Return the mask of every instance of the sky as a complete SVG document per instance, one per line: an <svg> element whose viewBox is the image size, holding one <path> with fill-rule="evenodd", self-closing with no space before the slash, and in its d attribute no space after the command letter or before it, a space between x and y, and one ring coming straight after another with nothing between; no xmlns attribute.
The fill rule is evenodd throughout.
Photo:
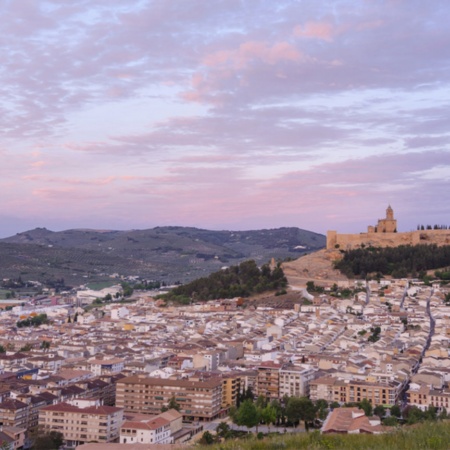
<svg viewBox="0 0 450 450"><path fill-rule="evenodd" d="M54 231L76 228L113 229L145 229L160 226L189 226L208 229L247 230L294 226L321 233L331 229L344 233L361 232L384 216L389 203L393 208L399 231L414 231L419 224L450 224L450 2L446 0L125 0L0 0L0 238L41 226Z"/></svg>

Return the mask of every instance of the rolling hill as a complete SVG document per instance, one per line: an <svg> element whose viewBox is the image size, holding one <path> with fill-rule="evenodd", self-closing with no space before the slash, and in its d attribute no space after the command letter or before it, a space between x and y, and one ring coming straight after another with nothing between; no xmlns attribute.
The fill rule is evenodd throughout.
<svg viewBox="0 0 450 450"><path fill-rule="evenodd" d="M0 240L0 277L5 278L16 278L20 275L23 280L34 280L44 282L49 279L64 278L66 284L77 284L110 279L111 275L135 276L172 283L176 281L185 282L210 274L224 266L235 265L247 259L254 259L259 265L273 258L282 260L298 258L306 253L313 252L325 247L325 236L312 232L293 227L250 231L213 231L194 228L174 227L157 227L152 229L123 231L105 230L76 229L54 232L44 228L37 228Z"/></svg>

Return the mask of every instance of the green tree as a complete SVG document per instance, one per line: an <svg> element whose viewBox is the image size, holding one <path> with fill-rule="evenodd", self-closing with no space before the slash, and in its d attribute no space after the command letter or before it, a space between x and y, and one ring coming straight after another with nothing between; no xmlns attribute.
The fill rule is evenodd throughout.
<svg viewBox="0 0 450 450"><path fill-rule="evenodd" d="M398 425L398 421L397 417L393 416L389 416L382 420L383 425L388 426L396 426Z"/></svg>
<svg viewBox="0 0 450 450"><path fill-rule="evenodd" d="M358 404L359 408L360 408L365 411L364 412L366 416L372 416L372 410L373 412L372 404L365 398L360 402Z"/></svg>
<svg viewBox="0 0 450 450"><path fill-rule="evenodd" d="M262 395L259 395L256 400L256 407L262 410L262 409L266 407L267 403L267 399Z"/></svg>
<svg viewBox="0 0 450 450"><path fill-rule="evenodd" d="M199 442L203 445L210 445L214 443L215 442L215 438L214 437L209 431L205 431L202 436Z"/></svg>
<svg viewBox="0 0 450 450"><path fill-rule="evenodd" d="M318 399L315 403L315 407L317 416L319 419L323 420L327 417L328 413L328 403L326 400L322 399Z"/></svg>
<svg viewBox="0 0 450 450"><path fill-rule="evenodd" d="M379 417L380 417L380 419L384 417L385 413L385 409L382 405L378 405L374 407L373 414Z"/></svg>
<svg viewBox="0 0 450 450"><path fill-rule="evenodd" d="M258 410L255 404L251 400L247 399L248 400L244 400L236 411L232 419L235 424L239 426L245 426L249 429L259 424L260 419Z"/></svg>
<svg viewBox="0 0 450 450"><path fill-rule="evenodd" d="M303 420L305 423L305 429L308 430L308 426L307 423L313 421L315 417L315 410L314 405L311 400L306 397L290 397L287 403L286 410L286 415L289 421L295 424Z"/></svg>
<svg viewBox="0 0 450 450"><path fill-rule="evenodd" d="M227 439L231 437L231 429L227 422L221 421L216 428L216 432L218 436L222 438Z"/></svg>
<svg viewBox="0 0 450 450"><path fill-rule="evenodd" d="M268 427L269 433L270 431L270 426L271 424L275 424L277 420L277 411L273 405L269 404L268 404L262 409L260 414L263 421Z"/></svg>
<svg viewBox="0 0 450 450"><path fill-rule="evenodd" d="M423 421L424 417L424 415L423 411L418 408L417 406L413 405L414 406L409 406L404 410L403 414L406 419L407 424L411 425Z"/></svg>
<svg viewBox="0 0 450 450"><path fill-rule="evenodd" d="M427 420L432 421L436 421L437 419L437 411L436 407L430 405L427 409L424 414L424 419Z"/></svg>
<svg viewBox="0 0 450 450"><path fill-rule="evenodd" d="M275 399L271 401L270 405L275 409L276 413L276 425L279 426L284 419L284 408L280 401L276 399Z"/></svg>
<svg viewBox="0 0 450 450"><path fill-rule="evenodd" d="M40 348L44 350L48 350L50 348L51 344L49 341L45 341L45 340L41 342Z"/></svg>
<svg viewBox="0 0 450 450"><path fill-rule="evenodd" d="M164 412L168 410L173 409L177 410L179 412L181 408L179 404L177 402L175 398L175 396L172 396L169 401L167 405L162 407L161 411Z"/></svg>
<svg viewBox="0 0 450 450"><path fill-rule="evenodd" d="M33 450L58 450L62 445L64 441L63 438L63 434L59 432L55 431L51 431L50 433L40 434L34 439Z"/></svg>
<svg viewBox="0 0 450 450"><path fill-rule="evenodd" d="M5 353L6 351L5 347L2 345L0 345L0 353Z"/></svg>
<svg viewBox="0 0 450 450"><path fill-rule="evenodd" d="M396 418L400 418L401 416L401 410L399 406L395 404L395 405L392 406L390 410L391 416L395 416Z"/></svg>

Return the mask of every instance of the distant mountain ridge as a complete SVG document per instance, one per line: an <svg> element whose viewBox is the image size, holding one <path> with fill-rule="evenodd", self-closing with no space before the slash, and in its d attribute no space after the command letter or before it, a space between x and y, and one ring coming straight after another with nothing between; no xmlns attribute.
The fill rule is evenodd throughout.
<svg viewBox="0 0 450 450"><path fill-rule="evenodd" d="M294 227L246 231L214 231L189 227L167 226L143 230L130 230L126 231L108 230L74 229L56 232L43 228L37 228L0 240L0 276L4 278L17 277L42 281L49 277L64 278L67 284L108 279L113 274L117 273L124 276L135 275L151 279L169 282L179 281L186 282L220 269L224 266L235 265L247 259L254 259L259 265L273 258L278 259L297 258L303 254L318 250L325 246L327 238L323 235Z"/></svg>

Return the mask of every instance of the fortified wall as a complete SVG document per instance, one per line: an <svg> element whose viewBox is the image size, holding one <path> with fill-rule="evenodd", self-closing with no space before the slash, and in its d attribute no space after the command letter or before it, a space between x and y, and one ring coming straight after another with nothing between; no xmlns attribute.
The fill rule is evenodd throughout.
<svg viewBox="0 0 450 450"><path fill-rule="evenodd" d="M408 232L397 233L397 221L395 220L392 208L389 206L386 211L386 218L378 220L377 226L369 226L367 232L356 234L340 234L335 231L327 231L327 249L335 249L350 250L362 247L372 246L375 247L394 247L402 245L435 244L439 246L450 245L450 230L446 229L432 230L420 230Z"/></svg>

